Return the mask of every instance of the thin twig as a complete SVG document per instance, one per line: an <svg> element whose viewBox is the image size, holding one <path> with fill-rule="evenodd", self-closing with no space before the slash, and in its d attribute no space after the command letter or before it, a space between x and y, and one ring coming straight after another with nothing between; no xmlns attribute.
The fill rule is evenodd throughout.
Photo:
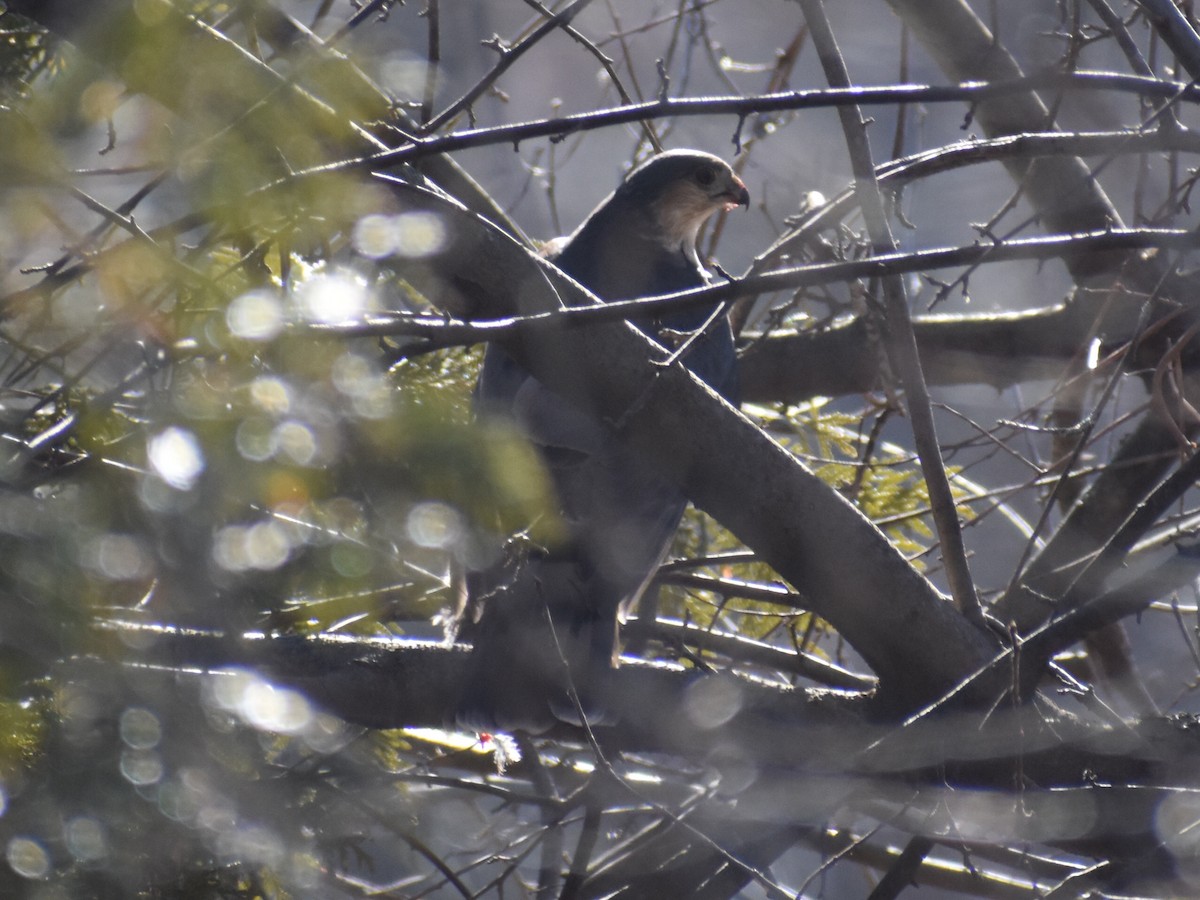
<svg viewBox="0 0 1200 900"><path fill-rule="evenodd" d="M420 123L424 126L430 120L436 91L437 77L441 59L440 46L440 13L439 0L427 0L427 6L423 14L428 22L428 46L425 79L420 116Z"/></svg>

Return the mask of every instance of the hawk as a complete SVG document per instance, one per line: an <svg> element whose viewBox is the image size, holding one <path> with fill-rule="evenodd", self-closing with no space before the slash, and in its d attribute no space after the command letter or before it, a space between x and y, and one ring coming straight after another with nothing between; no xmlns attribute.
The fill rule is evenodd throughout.
<svg viewBox="0 0 1200 900"><path fill-rule="evenodd" d="M510 541L503 559L487 570L468 573L458 635L473 642L466 684L456 715L458 725L480 731L544 731L557 721L598 723L604 719L608 675L613 663L619 609L638 598L667 551L687 502L681 490L620 444L605 423L568 402L523 369L499 346L487 349L475 396L477 415L506 417L534 444L550 474L567 535L562 543L548 549ZM750 204L746 186L726 162L705 152L682 150L662 153L634 169L570 236L558 242L552 261L604 302L670 293L706 285L710 276L699 260L695 241L701 226L717 211ZM668 350L681 350L684 364L716 391L736 403L737 379L734 343L726 317L700 308L633 323Z"/></svg>

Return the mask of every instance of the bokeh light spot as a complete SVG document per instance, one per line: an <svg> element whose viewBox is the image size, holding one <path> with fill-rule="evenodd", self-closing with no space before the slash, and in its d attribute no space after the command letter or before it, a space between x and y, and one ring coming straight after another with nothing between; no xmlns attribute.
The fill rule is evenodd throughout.
<svg viewBox="0 0 1200 900"><path fill-rule="evenodd" d="M447 240L447 230L442 218L436 213L424 211L413 211L390 216L374 214L363 217L356 223L352 240L356 251L362 255L371 258L398 256L410 258L420 258L436 254L445 248Z"/></svg>
<svg viewBox="0 0 1200 900"><path fill-rule="evenodd" d="M148 447L148 456L151 465L162 480L178 490L190 490L205 467L204 456L198 441L191 432L179 427L170 427L150 439Z"/></svg>
<svg viewBox="0 0 1200 900"><path fill-rule="evenodd" d="M463 531L462 517L456 509L444 503L433 501L419 504L412 509L407 518L407 530L411 539L420 546L438 549L443 549L453 545L461 538Z"/></svg>
<svg viewBox="0 0 1200 900"><path fill-rule="evenodd" d="M711 677L700 679L690 686L685 697L684 706L687 715L699 728L712 729L725 725L741 710L744 700L742 692L737 683L730 677Z"/></svg>
<svg viewBox="0 0 1200 900"><path fill-rule="evenodd" d="M445 245L447 236L445 226L440 216L430 212L408 212L396 216L396 250L399 255L412 258L424 257L440 252Z"/></svg>
<svg viewBox="0 0 1200 900"><path fill-rule="evenodd" d="M117 581L134 580L146 577L151 572L151 560L139 541L129 535L106 533L89 540L82 548L81 559L85 566L106 578Z"/></svg>
<svg viewBox="0 0 1200 900"><path fill-rule="evenodd" d="M218 532L214 541L212 554L215 562L227 571L236 572L252 570L273 570L284 564L290 557L292 546L288 531L280 522L268 521L248 526L238 525L225 527Z"/></svg>
<svg viewBox="0 0 1200 900"><path fill-rule="evenodd" d="M333 568L338 574L348 578L360 578L368 574L373 566L373 560L368 549L358 544L350 543L339 543L330 550L330 561Z"/></svg>
<svg viewBox="0 0 1200 900"><path fill-rule="evenodd" d="M121 773L131 784L140 787L157 784L163 778L164 770L162 761L158 754L152 751L146 751L127 749L121 753L119 766Z"/></svg>
<svg viewBox="0 0 1200 900"><path fill-rule="evenodd" d="M280 378L272 376L263 376L255 379L251 382L249 390L252 401L264 413L275 416L281 416L288 413L292 405L292 392L286 381Z"/></svg>
<svg viewBox="0 0 1200 900"><path fill-rule="evenodd" d="M292 461L300 465L310 465L317 455L318 450L317 439L311 428L304 422L289 420L278 425L273 432L273 438L278 448L282 450Z"/></svg>
<svg viewBox="0 0 1200 900"><path fill-rule="evenodd" d="M247 293L235 298L228 306L226 312L226 321L231 333L244 340L263 341L271 340L281 332L285 323L284 310L279 298L268 291L260 290Z"/></svg>
<svg viewBox="0 0 1200 900"><path fill-rule="evenodd" d="M64 827L64 840L68 850L76 859L85 862L101 859L107 854L107 843L103 827L96 819L84 816L80 816L69 820Z"/></svg>
<svg viewBox="0 0 1200 900"><path fill-rule="evenodd" d="M300 732L311 720L311 709L307 700L296 691L280 688L265 681L257 680L247 687L243 694L240 706L241 715L250 724L262 730L288 734Z"/></svg>
<svg viewBox="0 0 1200 900"><path fill-rule="evenodd" d="M40 879L45 877L50 869L50 860L46 850L37 842L27 837L14 837L8 843L6 850L6 857L10 867L20 876L31 879Z"/></svg>
<svg viewBox="0 0 1200 900"><path fill-rule="evenodd" d="M235 441L239 454L245 459L256 462L262 462L272 457L277 448L274 431L276 423L261 417L247 417L240 422L236 432Z"/></svg>
<svg viewBox="0 0 1200 900"><path fill-rule="evenodd" d="M157 802L159 810L170 819L181 822L189 822L195 819L199 813L201 797L197 791L190 789L184 782L172 780L161 784L158 789Z"/></svg>
<svg viewBox="0 0 1200 900"><path fill-rule="evenodd" d="M298 290L298 295L307 318L318 323L333 324L355 320L372 309L371 296L365 285L357 278L341 274L320 274L305 282Z"/></svg>
<svg viewBox="0 0 1200 900"><path fill-rule="evenodd" d="M354 396L362 392L373 379L380 377L378 373L367 359L357 353L344 353L335 360L331 367L330 374L331 380L335 388L340 392L348 396Z"/></svg>
<svg viewBox="0 0 1200 900"><path fill-rule="evenodd" d="M1200 856L1200 795L1191 791L1168 794L1155 810L1155 825L1159 838L1170 852L1180 859L1194 860Z"/></svg>
<svg viewBox="0 0 1200 900"><path fill-rule="evenodd" d="M379 258L387 256L394 252L393 231L390 216L373 214L364 217L356 223L352 239L355 250L360 254L369 258Z"/></svg>
<svg viewBox="0 0 1200 900"><path fill-rule="evenodd" d="M298 692L274 685L254 673L243 670L222 673L210 681L208 695L217 707L234 714L255 728L277 733L294 734L305 730L313 720L314 713L308 701Z"/></svg>
<svg viewBox="0 0 1200 900"><path fill-rule="evenodd" d="M156 747L160 742L162 735L161 725L157 716L149 710L138 707L130 707L122 713L119 720L119 729L122 740L129 747L136 750L147 750Z"/></svg>

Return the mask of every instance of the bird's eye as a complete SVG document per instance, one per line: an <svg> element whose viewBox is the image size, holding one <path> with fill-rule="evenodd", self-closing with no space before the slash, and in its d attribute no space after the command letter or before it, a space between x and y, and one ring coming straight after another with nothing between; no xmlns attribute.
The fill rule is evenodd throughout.
<svg viewBox="0 0 1200 900"><path fill-rule="evenodd" d="M702 167L696 171L695 178L698 184L705 187L712 185L716 178L716 172L713 168L707 167Z"/></svg>

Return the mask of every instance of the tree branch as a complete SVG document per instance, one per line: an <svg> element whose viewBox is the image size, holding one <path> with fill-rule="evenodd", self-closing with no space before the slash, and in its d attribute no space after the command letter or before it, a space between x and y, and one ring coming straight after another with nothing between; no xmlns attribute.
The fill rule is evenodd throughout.
<svg viewBox="0 0 1200 900"><path fill-rule="evenodd" d="M1193 79L1200 79L1200 36L1179 8L1170 0L1138 0L1138 4L1146 14L1148 20Z"/></svg>
<svg viewBox="0 0 1200 900"><path fill-rule="evenodd" d="M742 117L750 114L859 105L879 105L959 102L976 103L1051 88L1064 91L1108 91L1192 103L1200 102L1200 85L1110 72L1079 71L1071 73L1048 73L1026 76L1003 82L967 82L955 85L897 85L792 91L764 95L694 98L668 97L630 105L495 127L462 130L408 144L376 154L352 158L328 165L317 171L339 171L361 168L382 168L432 155L497 144L518 144L523 141L543 137L561 139L580 132L631 124L657 118L726 115ZM1042 130L1039 123L1007 133ZM317 172L308 170L292 177L303 177ZM1098 220L1092 227L1103 227Z"/></svg>

